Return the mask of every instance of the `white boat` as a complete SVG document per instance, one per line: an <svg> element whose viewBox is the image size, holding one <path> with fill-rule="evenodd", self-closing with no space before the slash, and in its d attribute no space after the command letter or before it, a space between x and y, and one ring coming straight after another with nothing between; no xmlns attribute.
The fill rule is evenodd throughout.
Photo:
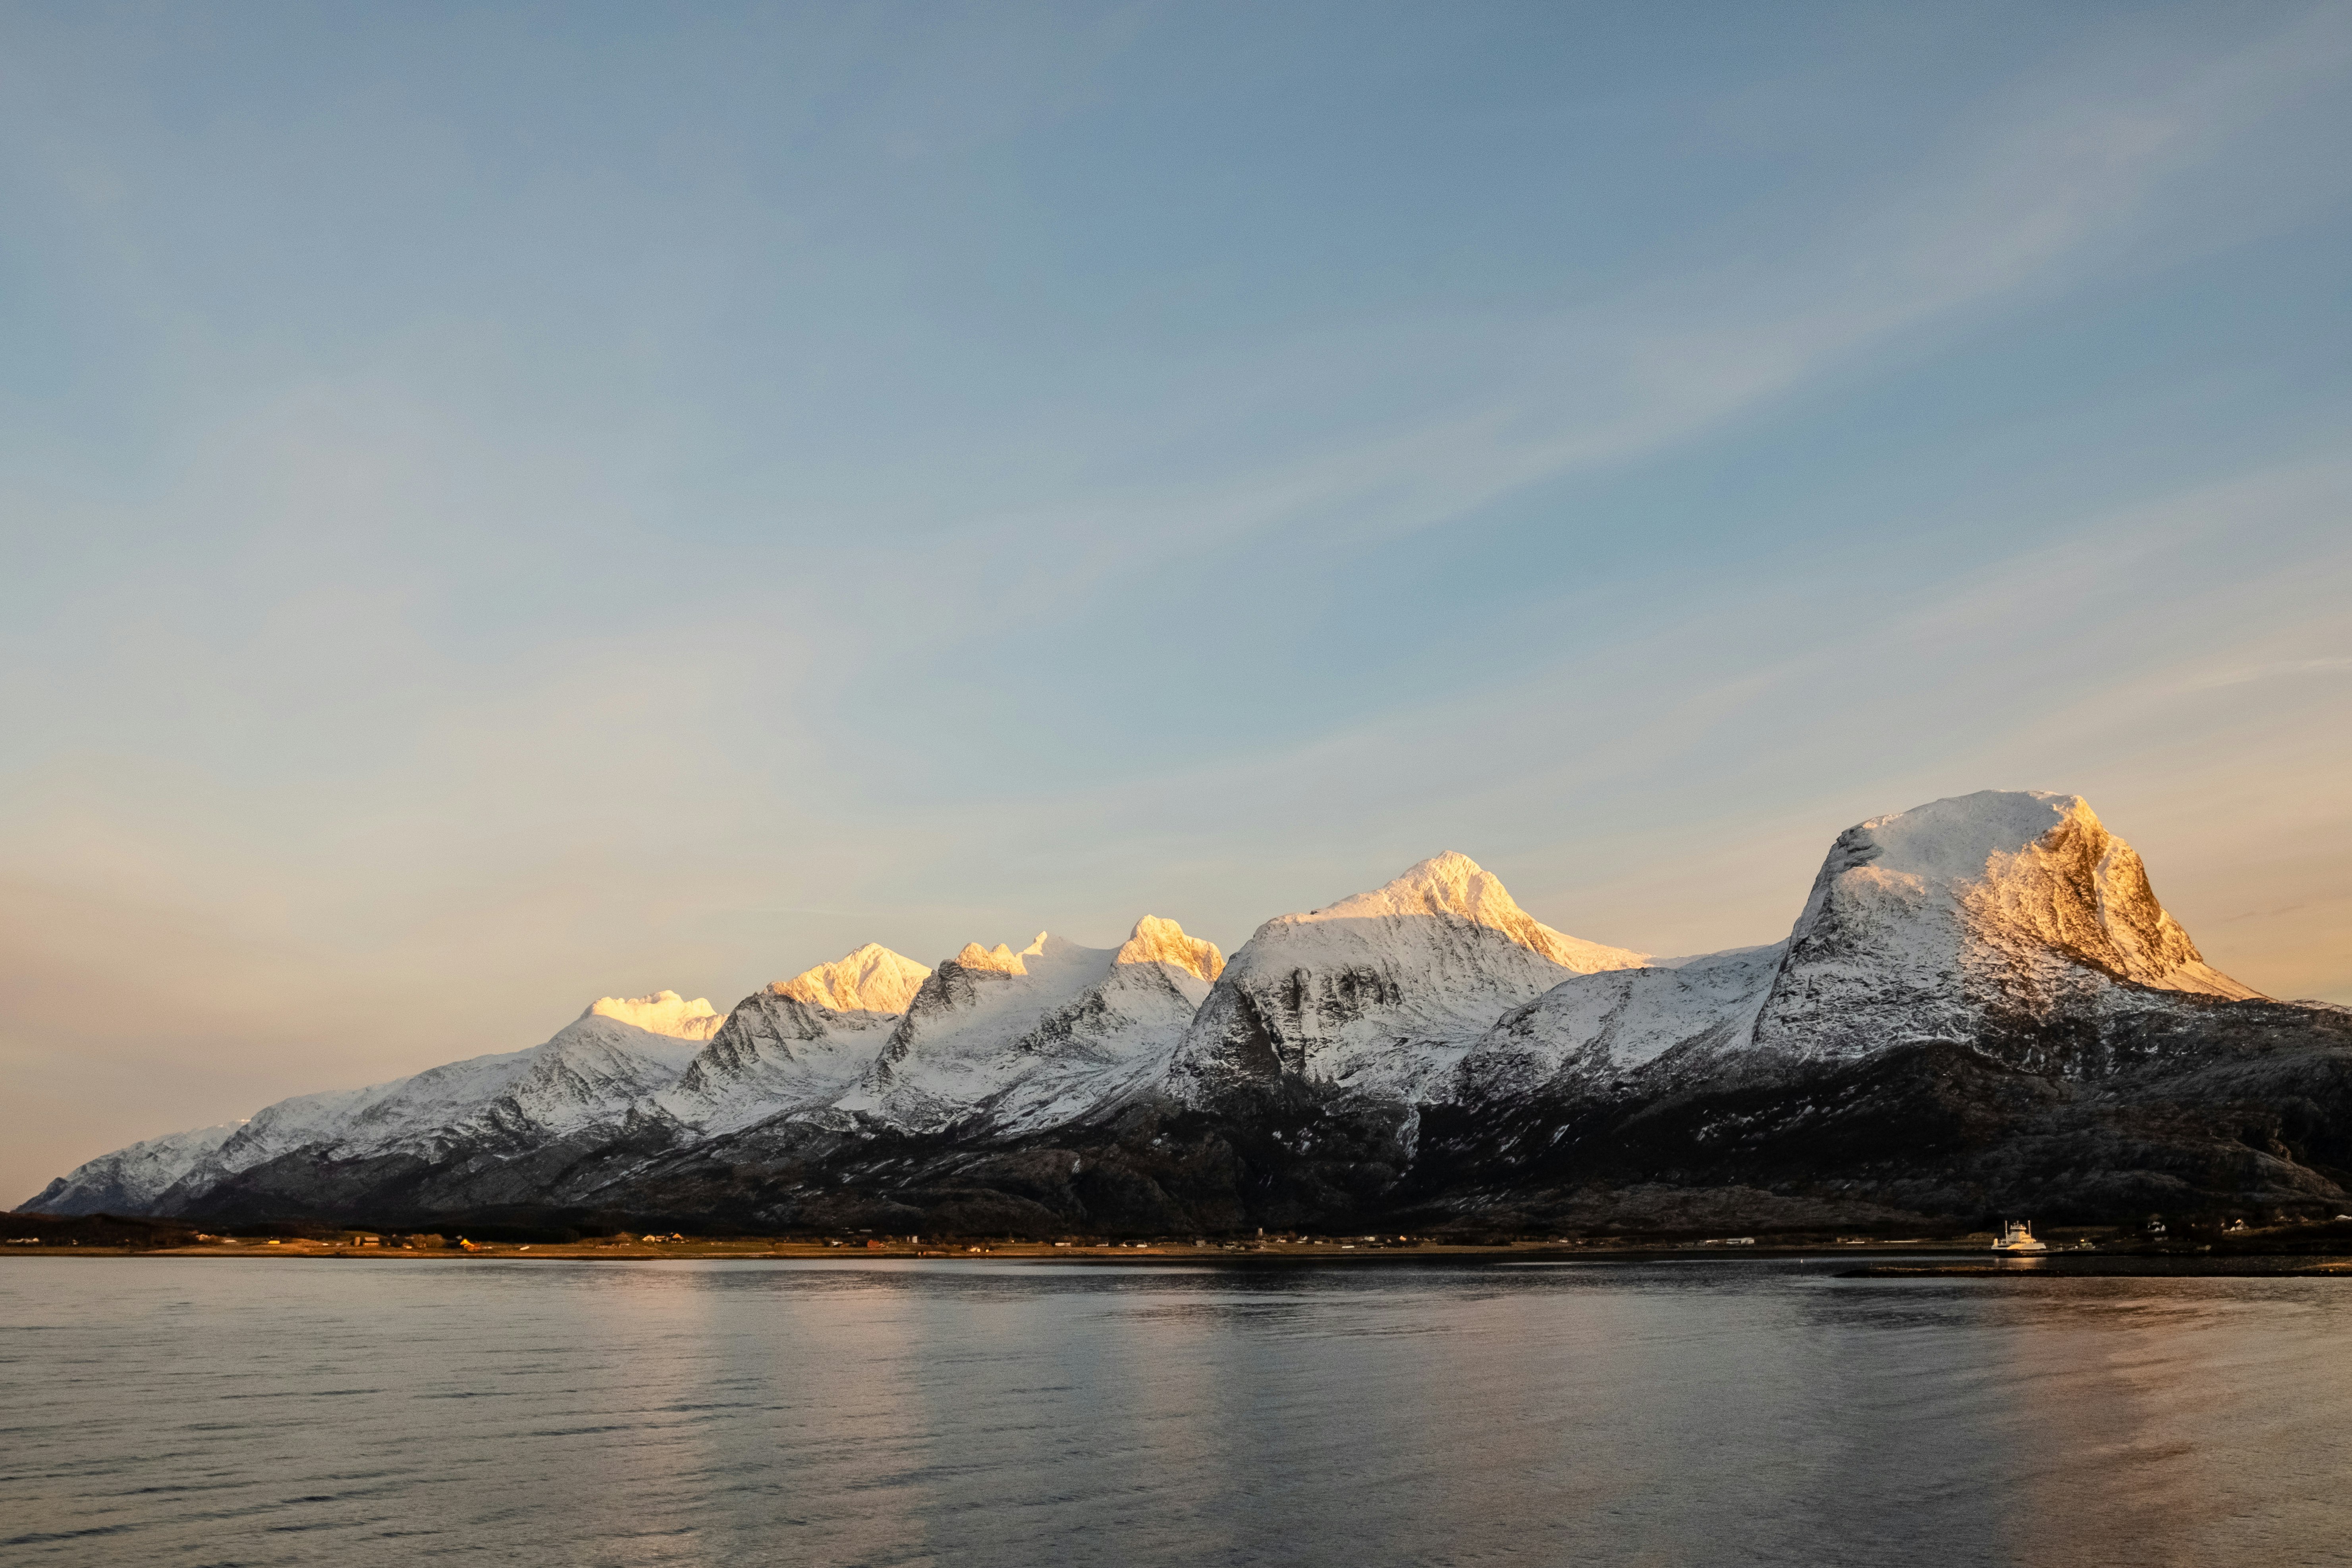
<svg viewBox="0 0 2352 1568"><path fill-rule="evenodd" d="M2032 1237L2029 1221L2008 1221L2000 1237L1993 1245L1992 1249L1996 1254L2026 1255L2044 1254L2048 1251L2047 1245Z"/></svg>

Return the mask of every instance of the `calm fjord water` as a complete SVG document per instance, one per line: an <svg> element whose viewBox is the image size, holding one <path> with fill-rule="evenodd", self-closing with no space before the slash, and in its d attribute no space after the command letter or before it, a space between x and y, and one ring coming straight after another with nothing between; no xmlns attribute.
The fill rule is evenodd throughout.
<svg viewBox="0 0 2352 1568"><path fill-rule="evenodd" d="M2342 1563L2352 1552L2352 1283L2285 1279L1836 1280L1827 1268L1763 1262L1231 1271L903 1262L560 1263L18 1258L0 1261L0 1558L11 1563L1092 1564Z"/></svg>

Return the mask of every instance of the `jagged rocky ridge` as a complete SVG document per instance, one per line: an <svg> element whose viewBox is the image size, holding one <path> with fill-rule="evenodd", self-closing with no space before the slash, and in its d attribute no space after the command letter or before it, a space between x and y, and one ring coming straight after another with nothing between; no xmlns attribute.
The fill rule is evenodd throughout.
<svg viewBox="0 0 2352 1568"><path fill-rule="evenodd" d="M1265 923L1231 962L1171 922L1146 916L1118 949L1087 949L1043 933L1024 948L969 946L931 970L874 945L753 994L724 1016L672 994L599 1002L542 1047L444 1066L390 1085L281 1101L244 1123L159 1138L89 1162L25 1205L58 1213L415 1218L601 1211L720 1226L1045 1233L1408 1223L1490 1229L1904 1224L2014 1210L2083 1221L2156 1211L2334 1211L2352 1177L2352 1013L2270 1000L2210 968L2155 897L2138 858L2074 795L1986 791L1870 821L1838 837L1786 941L1671 960L1569 938L1526 915L1495 878L1461 855L1438 856L1378 890Z"/></svg>

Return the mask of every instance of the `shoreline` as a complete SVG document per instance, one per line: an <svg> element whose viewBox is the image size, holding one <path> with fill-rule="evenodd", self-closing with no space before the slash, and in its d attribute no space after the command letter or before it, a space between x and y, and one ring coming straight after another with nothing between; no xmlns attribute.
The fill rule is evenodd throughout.
<svg viewBox="0 0 2352 1568"><path fill-rule="evenodd" d="M1667 1262L1799 1262L1847 1265L1835 1278L1874 1280L2173 1278L2352 1278L2352 1255L2072 1252L2025 1258L1993 1258L1979 1246L1927 1243L1727 1247L1676 1245L1601 1247L1531 1244L1492 1246L1427 1244L1411 1247L1301 1244L1226 1247L1006 1244L950 1247L901 1243L881 1247L769 1243L480 1246L469 1249L364 1247L320 1243L247 1241L155 1248L97 1246L8 1247L0 1258L153 1258L367 1262L392 1259L454 1264L532 1262L788 1261L1072 1264L1098 1268L1186 1266L1248 1271L1274 1268L1395 1268L1425 1265L1630 1265Z"/></svg>

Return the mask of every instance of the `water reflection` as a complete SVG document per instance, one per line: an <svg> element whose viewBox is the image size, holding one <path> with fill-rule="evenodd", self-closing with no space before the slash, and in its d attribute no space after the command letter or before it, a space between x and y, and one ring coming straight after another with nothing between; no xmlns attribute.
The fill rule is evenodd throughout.
<svg viewBox="0 0 2352 1568"><path fill-rule="evenodd" d="M1405 1563L2169 1563L2336 1562L2346 1519L2342 1281L2206 1279L1837 1280L1822 1268L1757 1263L1247 1272L866 1262L578 1265L9 1259L0 1269L0 1540L11 1562L404 1563L429 1557L567 1564Z"/></svg>

